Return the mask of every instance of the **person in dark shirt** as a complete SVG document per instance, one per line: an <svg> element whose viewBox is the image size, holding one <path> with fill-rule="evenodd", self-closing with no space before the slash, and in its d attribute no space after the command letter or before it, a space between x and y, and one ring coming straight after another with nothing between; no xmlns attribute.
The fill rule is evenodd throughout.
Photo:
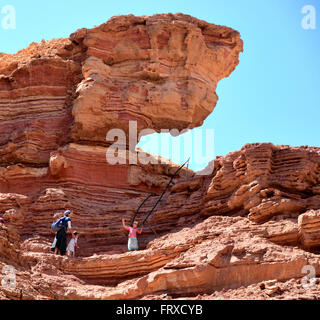
<svg viewBox="0 0 320 320"><path fill-rule="evenodd" d="M69 216L71 212L70 210L66 210L64 214L64 218L62 222L63 227L56 233L56 239L54 247L54 250L55 254L65 255L66 251L67 243L67 232L68 228L72 233L71 219Z"/></svg>

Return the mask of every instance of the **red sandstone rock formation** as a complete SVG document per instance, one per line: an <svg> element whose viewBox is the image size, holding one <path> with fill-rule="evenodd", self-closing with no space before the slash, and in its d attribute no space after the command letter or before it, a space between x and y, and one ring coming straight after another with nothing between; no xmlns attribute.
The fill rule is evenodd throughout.
<svg viewBox="0 0 320 320"><path fill-rule="evenodd" d="M317 252L320 246L319 228L320 190L320 148L277 146L270 144L248 144L240 150L215 159L213 173L201 176L182 170L150 219L139 241L142 251L126 254L126 235L121 226L121 218L130 219L143 199L151 193L160 194L179 165L169 162L158 164L109 164L106 160L107 147L106 134L109 129L122 128L128 136L128 121L137 120L139 134L144 129L184 129L199 126L212 111L217 101L215 91L218 81L230 74L238 63L242 45L239 33L229 28L215 25L182 14L147 17L120 16L90 30L80 29L67 39L60 39L34 44L14 55L0 54L0 214L8 222L0 228L0 269L9 264L16 268L16 288L0 288L0 299L169 299L181 296L200 299L223 298L319 298L319 284L308 292L301 288L302 267L309 263L320 273ZM72 224L80 233L78 257L74 260L54 255L49 251L53 237L49 225L67 208L73 209ZM138 218L142 221L158 198L153 195L140 212ZM124 153L128 157L135 151L126 144Z"/></svg>

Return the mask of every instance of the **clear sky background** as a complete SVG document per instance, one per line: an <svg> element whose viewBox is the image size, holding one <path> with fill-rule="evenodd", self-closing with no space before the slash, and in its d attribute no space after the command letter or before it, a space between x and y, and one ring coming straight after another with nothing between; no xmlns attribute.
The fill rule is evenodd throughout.
<svg viewBox="0 0 320 320"><path fill-rule="evenodd" d="M104 22L113 16L121 14L150 15L157 13L176 13L181 12L212 23L229 26L239 31L244 42L244 51L240 57L240 64L230 76L219 83L217 93L220 99L213 113L206 119L203 128L214 129L215 135L213 148L216 156L240 149L247 142L270 142L277 144L320 146L319 120L320 116L320 0L164 0L159 1L141 0L123 0L119 1L101 0L57 0L53 1L33 0L0 0L0 9L6 5L13 5L16 10L16 30L5 30L0 27L0 52L13 53L27 46L32 42L67 36L77 29L84 27L90 28ZM304 30L301 26L303 15L301 11L304 5L313 5L316 9L316 30ZM203 165L194 163L190 168L201 169ZM154 141L159 138L150 136L149 141ZM152 148L148 151L158 152Z"/></svg>

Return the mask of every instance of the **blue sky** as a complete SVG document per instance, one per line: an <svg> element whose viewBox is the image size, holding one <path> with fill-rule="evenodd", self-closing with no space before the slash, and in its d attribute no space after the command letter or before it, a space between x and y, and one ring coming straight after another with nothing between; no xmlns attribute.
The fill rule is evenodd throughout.
<svg viewBox="0 0 320 320"><path fill-rule="evenodd" d="M240 57L240 64L230 77L219 82L217 93L220 99L214 111L206 120L202 128L214 130L214 155L223 155L239 149L247 142L270 142L277 144L320 146L319 120L320 116L320 61L319 57L320 47L320 0L207 0L159 1L123 0L119 1L97 0L86 1L80 0L57 0L48 2L35 0L0 0L0 9L7 5L14 5L16 12L16 29L6 30L0 27L0 52L13 53L25 47L30 43L60 37L67 37L78 28L85 27L91 28L104 22L112 16L121 14L150 15L157 13L180 12L189 14L212 23L224 25L234 28L240 32L244 43L244 51ZM304 30L301 26L303 15L301 11L304 5L313 5L316 10L316 30ZM201 169L205 164L193 163L190 168ZM154 142L159 138L151 136L148 141ZM158 151L149 147L150 152ZM6 16L1 13L0 18Z"/></svg>

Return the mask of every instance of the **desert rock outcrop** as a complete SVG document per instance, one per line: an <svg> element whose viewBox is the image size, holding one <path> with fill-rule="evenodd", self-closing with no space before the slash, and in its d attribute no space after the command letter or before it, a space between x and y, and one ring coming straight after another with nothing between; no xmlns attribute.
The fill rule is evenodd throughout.
<svg viewBox="0 0 320 320"><path fill-rule="evenodd" d="M118 16L93 29L80 29L67 38L35 43L13 55L0 54L0 214L7 223L0 226L0 271L9 264L15 268L16 287L0 287L0 299L167 299L182 297L202 299L219 298L272 298L281 297L312 298L320 296L319 284L307 293L299 285L304 265L311 265L320 274L318 259L320 218L320 148L277 146L270 143L247 144L240 150L214 160L212 173L201 176L185 168L181 171L149 220L139 241L141 250L128 254L126 246L127 238L121 226L121 218L131 219L142 200L151 195L137 218L143 220L179 165L166 160L160 163L128 164L128 159L136 152L135 147L144 129L189 129L200 126L216 105L218 98L215 92L219 80L230 75L239 62L242 41L238 32L229 28L208 23L183 14L161 14L148 17ZM50 251L53 236L50 225L67 208L73 209L72 225L80 233L79 250L75 259L53 255ZM124 163L111 164L106 161L106 153L111 142L105 139L109 129L123 129L128 141L123 147ZM137 122L137 136L128 144L129 120Z"/></svg>

